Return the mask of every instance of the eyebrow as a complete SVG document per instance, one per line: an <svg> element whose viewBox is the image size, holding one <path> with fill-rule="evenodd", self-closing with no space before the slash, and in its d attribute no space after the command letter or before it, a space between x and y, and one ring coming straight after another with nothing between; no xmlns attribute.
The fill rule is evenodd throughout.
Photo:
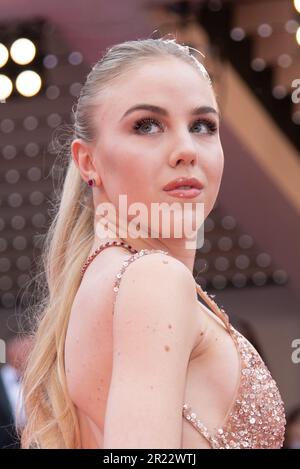
<svg viewBox="0 0 300 469"><path fill-rule="evenodd" d="M146 110L168 117L169 115L166 109L163 108L155 105L145 104L137 104L126 111L121 118L120 121L126 117L126 116L135 111L140 110ZM214 108L210 106L200 106L191 110L191 115L196 115L212 113L218 116L219 120L220 118L220 112L218 111Z"/></svg>

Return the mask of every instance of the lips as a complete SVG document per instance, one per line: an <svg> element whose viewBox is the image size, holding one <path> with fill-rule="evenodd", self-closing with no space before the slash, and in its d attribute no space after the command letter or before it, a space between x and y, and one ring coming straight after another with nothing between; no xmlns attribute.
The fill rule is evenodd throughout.
<svg viewBox="0 0 300 469"><path fill-rule="evenodd" d="M202 189L203 189L203 185L197 178L193 177L191 178L181 177L169 182L169 183L164 186L163 189L165 191L171 191L176 189L185 190L189 190L198 189L198 191Z"/></svg>

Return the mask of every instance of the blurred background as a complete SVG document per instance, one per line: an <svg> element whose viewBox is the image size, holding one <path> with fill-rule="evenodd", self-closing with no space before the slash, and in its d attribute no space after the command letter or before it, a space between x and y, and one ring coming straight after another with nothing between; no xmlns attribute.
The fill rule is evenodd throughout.
<svg viewBox="0 0 300 469"><path fill-rule="evenodd" d="M36 262L40 254L42 236L47 230L51 216L51 203L59 170L53 169L56 157L51 142L56 130L65 125L72 124L72 107L89 70L111 45L130 39L156 38L171 33L181 42L202 52L205 57L191 49L196 58L204 63L212 78L222 115L221 136L225 158L224 176L215 207L205 222L205 244L197 251L194 276L203 289L215 295L215 301L225 309L234 325L257 347L277 382L288 413L293 413L300 443L300 413L294 412L300 404L300 337L300 14L300 0L206 0L182 1L156 0L92 0L80 1L2 0L0 18L0 319L0 425L12 425L14 401L9 390L11 383L17 383L19 374L11 374L7 367L18 369L7 352L26 327L22 313L32 298L29 283L36 273Z"/></svg>

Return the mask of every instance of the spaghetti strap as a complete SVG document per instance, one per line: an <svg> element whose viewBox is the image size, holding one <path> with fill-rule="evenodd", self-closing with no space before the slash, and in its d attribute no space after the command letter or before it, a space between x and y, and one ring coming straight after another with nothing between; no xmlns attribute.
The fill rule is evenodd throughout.
<svg viewBox="0 0 300 469"><path fill-rule="evenodd" d="M145 255L156 253L161 253L169 255L168 251L166 251L155 249L148 250L147 248L137 252L124 261L122 266L118 273L114 284L113 291L116 293L114 297L113 310L114 315L115 304L117 295L122 277L129 265L137 259ZM210 298L207 292L203 291L199 284L195 281L197 291L201 297L207 304L210 307L214 314L220 318L224 324L226 328L230 333L232 332L231 327L228 316L222 308L220 309L218 305Z"/></svg>
<svg viewBox="0 0 300 469"><path fill-rule="evenodd" d="M137 251L128 244L122 241L114 241L110 242L106 242L104 245L99 246L88 258L84 264L81 270L81 281L83 277L86 270L90 264L99 253L103 250L109 247L117 246L122 247L133 253L129 258L124 261L122 266L118 273L117 273L113 288L113 290L116 294L114 295L113 308L113 315L116 300L117 292L118 292L122 276L129 265L137 259L145 255L156 253L162 253L168 255L170 255L168 251L161 250L157 249L144 249ZM209 296L206 291L203 291L199 284L198 285L195 279L196 290L202 298L216 315L221 319L227 329L232 333L232 329L227 315L224 310L217 305Z"/></svg>
<svg viewBox="0 0 300 469"><path fill-rule="evenodd" d="M166 251L155 249L147 250L149 249L143 249L139 251L132 255L124 261L121 268L117 274L116 279L114 283L113 291L115 292L113 306L113 313L114 315L115 306L117 295L122 277L130 264L139 258L144 256L147 255L155 253L160 253L169 255L170 254Z"/></svg>
<svg viewBox="0 0 300 469"><path fill-rule="evenodd" d="M211 299L211 298L207 293L207 292L203 290L199 284L195 281L196 287L196 289L200 296L206 303L211 309L215 315L221 319L225 326L227 330L231 333L232 331L231 326L228 315L226 314L224 309L219 307L215 301Z"/></svg>

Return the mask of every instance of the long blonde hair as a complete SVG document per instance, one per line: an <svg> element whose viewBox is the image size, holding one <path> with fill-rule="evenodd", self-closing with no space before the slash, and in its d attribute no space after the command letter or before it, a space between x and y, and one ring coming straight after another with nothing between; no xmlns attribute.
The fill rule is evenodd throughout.
<svg viewBox="0 0 300 469"><path fill-rule="evenodd" d="M74 138L79 138L90 143L96 139L93 113L101 103L101 93L126 71L152 59L170 57L176 57L193 66L211 83L205 68L190 52L190 47L178 44L175 39L166 39L162 38L127 41L107 49L104 55L92 68L81 90L76 107L73 111L74 123L68 136L58 154L62 177L53 204L53 218L43 243L38 274L35 279L35 304L29 307L29 314L35 320L32 332L34 343L26 365L22 386L27 421L21 435L22 448L81 448L79 425L75 409L68 392L65 373L64 354L65 341L72 304L80 283L80 270L92 246L94 239L94 212L93 201L90 190L82 178L71 154L71 144ZM65 177L63 168L67 168Z"/></svg>

